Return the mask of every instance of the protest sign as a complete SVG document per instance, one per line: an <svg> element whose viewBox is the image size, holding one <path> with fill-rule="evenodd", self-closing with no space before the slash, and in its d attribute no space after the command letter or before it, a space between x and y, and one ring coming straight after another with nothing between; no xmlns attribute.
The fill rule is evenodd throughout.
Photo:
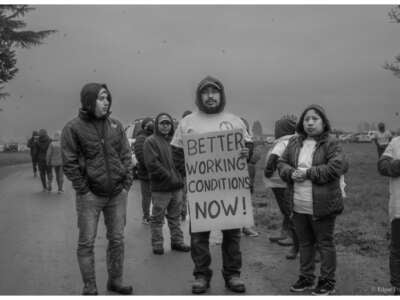
<svg viewBox="0 0 400 300"><path fill-rule="evenodd" d="M246 146L241 130L233 130L229 131L215 132L201 134L189 134L183 136L188 200L192 233L206 231L239 228L253 225L253 215L250 191L250 181L246 159L239 157L240 150Z"/></svg>

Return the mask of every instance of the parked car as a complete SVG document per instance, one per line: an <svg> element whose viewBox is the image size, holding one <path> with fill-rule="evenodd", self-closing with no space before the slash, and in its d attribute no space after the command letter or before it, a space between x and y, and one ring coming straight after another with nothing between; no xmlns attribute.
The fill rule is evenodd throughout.
<svg viewBox="0 0 400 300"><path fill-rule="evenodd" d="M363 133L359 133L355 135L356 142L361 143L370 143L372 141L373 137L369 132L361 132Z"/></svg>
<svg viewBox="0 0 400 300"><path fill-rule="evenodd" d="M4 150L2 151L7 152L18 152L18 143L14 142L10 142L12 143L6 143L4 146Z"/></svg>

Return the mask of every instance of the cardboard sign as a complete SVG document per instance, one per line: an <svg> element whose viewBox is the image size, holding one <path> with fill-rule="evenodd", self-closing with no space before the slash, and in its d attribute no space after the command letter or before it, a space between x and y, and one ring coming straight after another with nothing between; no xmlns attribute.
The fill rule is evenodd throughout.
<svg viewBox="0 0 400 300"><path fill-rule="evenodd" d="M237 130L200 134L183 135L187 188L187 194L192 232L240 228L254 225L250 191L250 181L246 159L239 157L240 150L245 147L245 143L242 132Z"/></svg>

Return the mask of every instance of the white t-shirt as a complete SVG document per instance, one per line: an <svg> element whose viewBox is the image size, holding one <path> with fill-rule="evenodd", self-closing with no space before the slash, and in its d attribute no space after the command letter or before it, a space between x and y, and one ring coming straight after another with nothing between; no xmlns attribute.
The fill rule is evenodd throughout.
<svg viewBox="0 0 400 300"><path fill-rule="evenodd" d="M183 148L183 140L182 136L185 134L193 134L197 133L200 134L210 132L214 132L231 130L236 129L242 129L244 139L249 142L252 141L252 138L247 131L246 126L242 120L237 116L228 112L223 112L216 114L207 114L201 111L197 111L183 118L179 124L174 134L174 136L170 144L177 147Z"/></svg>
<svg viewBox="0 0 400 300"><path fill-rule="evenodd" d="M375 138L380 146L383 146L389 144L389 141L392 136L393 135L389 132L391 131L385 130L383 133L378 130L378 131L375 132Z"/></svg>
<svg viewBox="0 0 400 300"><path fill-rule="evenodd" d="M313 205L312 186L312 181L308 179L302 182L294 182L294 194L293 198L294 202L294 206L293 208L295 212L305 214L313 214ZM302 170L306 170L312 167L312 162L313 154L315 150L316 140L308 138L303 141L303 145L299 152L298 163L298 169Z"/></svg>
<svg viewBox="0 0 400 300"><path fill-rule="evenodd" d="M265 164L267 163L269 158L271 154L278 155L276 156L281 157L286 148L288 144L289 140L293 135L287 135L280 138L272 145L271 149L266 156ZM278 170L276 170L270 178L263 176L263 180L266 188L286 188L287 186L285 182L281 179L279 175Z"/></svg>
<svg viewBox="0 0 400 300"><path fill-rule="evenodd" d="M390 190L389 209L389 215L390 221L396 218L400 218L400 177L394 178L390 178L389 192ZM385 151L382 155L384 156L388 156L394 159L400 159L400 137L394 137L387 147Z"/></svg>

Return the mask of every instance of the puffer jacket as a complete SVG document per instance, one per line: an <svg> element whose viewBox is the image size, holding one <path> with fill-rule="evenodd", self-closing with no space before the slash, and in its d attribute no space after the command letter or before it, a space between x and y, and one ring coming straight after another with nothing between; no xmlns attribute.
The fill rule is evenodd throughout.
<svg viewBox="0 0 400 300"><path fill-rule="evenodd" d="M327 124L324 132L315 140L317 141L313 155L312 162L312 167L307 170L307 179L311 180L312 184L313 217L320 218L341 213L344 208L343 198L340 186L340 176L346 173L348 169L348 163L346 159L341 146L337 139L329 134L330 130L330 126L329 121L325 117L324 123ZM279 176L287 183L288 187L287 191L288 195L284 204L289 211L293 211L293 205L294 183L291 176L293 172L297 169L299 154L306 136L303 126L304 112L298 123L297 129L298 135L293 136L289 141L288 145L278 163ZM320 109L319 106L315 106L311 109ZM323 109L322 114L325 116ZM309 107L305 112L310 109Z"/></svg>
<svg viewBox="0 0 400 300"><path fill-rule="evenodd" d="M63 168L65 175L72 183L73 187L78 194L85 194L90 191L99 196L114 196L120 193L124 187L128 192L133 180L131 150L124 130L122 124L118 121L109 117L110 112L103 118L99 119L94 116L95 103L98 93L101 88L108 88L104 85L96 84L91 84L84 87L81 93L82 108L79 113L79 116L67 123L62 132L61 141L62 150ZM109 101L111 107L111 96L109 93Z"/></svg>
<svg viewBox="0 0 400 300"><path fill-rule="evenodd" d="M163 136L158 129L158 120L161 115L165 115L169 117L172 125L172 119L167 113L161 113L156 117L155 124L154 133L145 140L143 150L144 148L144 155L145 165L150 177L152 191L157 192L171 192L183 188L184 185L183 180L181 175L175 167L172 155L172 151L168 137L171 135Z"/></svg>

